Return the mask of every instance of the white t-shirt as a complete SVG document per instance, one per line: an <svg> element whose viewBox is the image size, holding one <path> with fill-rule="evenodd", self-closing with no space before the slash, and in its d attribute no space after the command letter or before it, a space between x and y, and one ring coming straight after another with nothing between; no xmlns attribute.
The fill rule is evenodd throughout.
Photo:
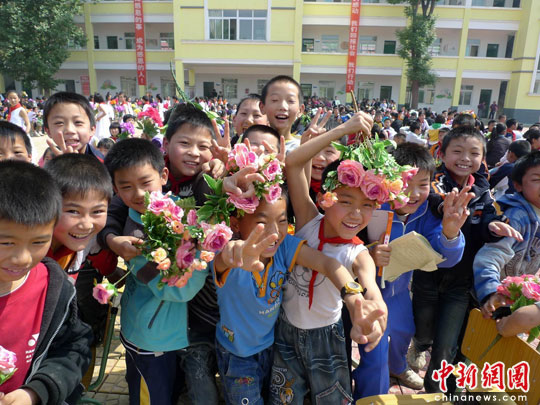
<svg viewBox="0 0 540 405"><path fill-rule="evenodd" d="M409 131L406 135L406 142L416 143L422 145L426 145L427 141L421 138L420 137L420 136L411 131Z"/></svg>
<svg viewBox="0 0 540 405"><path fill-rule="evenodd" d="M297 264L290 273L288 282L285 287L282 305L288 322L300 329L310 329L328 326L338 322L341 317L342 301L339 291L329 279L320 274L316 278L311 309L309 307L309 285L313 271ZM328 256L334 258L350 271L352 276L352 265L359 253L366 249L364 245L344 244L332 244L326 243L321 251ZM318 234L321 220L324 216L320 213L294 235L306 241L307 245L312 248L317 249L319 242Z"/></svg>

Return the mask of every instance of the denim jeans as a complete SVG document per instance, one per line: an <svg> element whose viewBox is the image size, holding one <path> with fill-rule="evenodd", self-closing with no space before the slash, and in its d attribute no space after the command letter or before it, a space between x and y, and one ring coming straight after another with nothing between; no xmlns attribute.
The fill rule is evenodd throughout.
<svg viewBox="0 0 540 405"><path fill-rule="evenodd" d="M350 377L345 346L345 340L342 321L325 327L306 330L297 328L287 322L282 313L276 327L274 350L274 360L270 390L270 404L303 404L305 395L310 391L312 405L348 403L352 401Z"/></svg>
<svg viewBox="0 0 540 405"><path fill-rule="evenodd" d="M254 355L247 357L239 357L226 350L223 346L216 341L217 362L223 385L226 403L230 405L264 405L267 395L273 356L272 353L272 346Z"/></svg>
<svg viewBox="0 0 540 405"><path fill-rule="evenodd" d="M442 283L437 284L435 275L431 277L423 277L421 282L413 281L412 287L413 295L413 311L416 328L416 332L413 340L416 350L421 351L427 350L431 344L432 349L431 358L424 381L426 392L432 393L441 391L438 382L433 381L432 376L433 371L440 369L442 360L452 363L458 350L458 340L469 306L470 297L468 288L464 286L454 286L447 288L440 288ZM455 380L448 378L448 392L455 390Z"/></svg>
<svg viewBox="0 0 540 405"><path fill-rule="evenodd" d="M193 405L217 405L219 402L219 394L215 379L217 368L215 345L206 343L195 343L177 352L180 362L181 367L184 372L188 393L190 400Z"/></svg>

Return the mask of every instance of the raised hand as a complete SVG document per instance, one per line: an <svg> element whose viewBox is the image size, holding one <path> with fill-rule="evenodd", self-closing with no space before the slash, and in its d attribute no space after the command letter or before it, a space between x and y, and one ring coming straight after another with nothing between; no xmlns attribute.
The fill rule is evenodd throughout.
<svg viewBox="0 0 540 405"><path fill-rule="evenodd" d="M212 175L210 176L217 179L219 178L223 178L227 173L226 167L224 162L221 159L215 158L208 162L204 163L201 168L203 172Z"/></svg>
<svg viewBox="0 0 540 405"><path fill-rule="evenodd" d="M386 327L386 320L387 312L386 308L382 309L376 302L368 300L364 300L359 296L352 296L357 299L354 303L354 310L351 314L352 327L351 332L351 339L360 344L368 344L365 348L366 352L373 350L377 345L384 334L384 331Z"/></svg>
<svg viewBox="0 0 540 405"><path fill-rule="evenodd" d="M79 153L79 151L75 149L71 146L66 146L63 136L59 139L61 139L61 143L60 145L56 145L56 143L49 137L47 137L46 141L52 152L54 156L58 156L64 154L75 153Z"/></svg>
<svg viewBox="0 0 540 405"><path fill-rule="evenodd" d="M309 126L303 133L301 139L301 144L306 142L313 137L320 135L326 132L325 126L331 116L331 111L325 114L320 122L319 121L323 109L319 108L316 114L311 121Z"/></svg>
<svg viewBox="0 0 540 405"><path fill-rule="evenodd" d="M226 177L223 182L223 191L242 198L247 198L252 197L255 193L253 182L256 181L264 182L265 180L263 176L257 172L257 170L253 167L248 166L231 175Z"/></svg>
<svg viewBox="0 0 540 405"><path fill-rule="evenodd" d="M219 128L215 119L212 119L212 124L216 138L216 140L212 140L212 144L211 151L214 157L215 158L220 160L224 163L227 163L228 158L228 154L231 149L230 139L230 135L229 122L227 118L224 118L224 132L222 136Z"/></svg>
<svg viewBox="0 0 540 405"><path fill-rule="evenodd" d="M260 254L272 245L279 237L277 233L272 234L263 238L260 240L265 226L259 223L250 234L246 240L238 240L229 242L220 254L223 265L229 268L238 267L251 272L261 272L264 268L264 264L261 260Z"/></svg>
<svg viewBox="0 0 540 405"><path fill-rule="evenodd" d="M266 152L270 154L274 153L279 161L284 164L286 155L285 150L286 150L285 139L283 136L280 136L280 147L279 152L265 141L262 142Z"/></svg>
<svg viewBox="0 0 540 405"><path fill-rule="evenodd" d="M494 221L489 223L488 227L491 232L496 235L502 237L511 237L515 239L519 242L523 242L523 238L521 234L511 226L503 222L499 221Z"/></svg>
<svg viewBox="0 0 540 405"><path fill-rule="evenodd" d="M472 198L474 198L475 194L470 192L471 186L466 186L460 191L456 188L446 195L443 206L443 210L442 229L443 233L447 239L453 239L458 236L461 228L467 219L470 213L467 207Z"/></svg>
<svg viewBox="0 0 540 405"><path fill-rule="evenodd" d="M373 126L373 117L369 114L361 111L356 113L348 120L340 126L344 129L346 134L352 134L361 132L368 136L371 134L371 129Z"/></svg>

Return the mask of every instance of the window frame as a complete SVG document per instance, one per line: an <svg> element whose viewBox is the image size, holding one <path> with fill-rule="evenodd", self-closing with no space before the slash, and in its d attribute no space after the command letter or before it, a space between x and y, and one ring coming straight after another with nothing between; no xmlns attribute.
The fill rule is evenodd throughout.
<svg viewBox="0 0 540 405"><path fill-rule="evenodd" d="M248 41L267 41L268 17L267 10L255 9L208 9L207 35L209 40ZM249 20L251 33L249 38L242 36L242 26ZM256 22L264 22L264 27L257 27ZM256 32L264 32L263 37L257 36ZM216 34L221 30L221 35ZM245 15L249 13L252 15Z"/></svg>

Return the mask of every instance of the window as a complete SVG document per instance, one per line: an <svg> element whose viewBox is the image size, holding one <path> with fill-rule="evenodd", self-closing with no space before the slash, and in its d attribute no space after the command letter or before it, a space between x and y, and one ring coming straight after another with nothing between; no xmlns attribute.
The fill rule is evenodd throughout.
<svg viewBox="0 0 540 405"><path fill-rule="evenodd" d="M228 100L237 98L237 88L238 80L236 79L222 79L223 98L228 99Z"/></svg>
<svg viewBox="0 0 540 405"><path fill-rule="evenodd" d="M169 78L160 77L161 91L161 95L164 99L164 97L171 96L171 97L175 95L176 89L174 80L173 80Z"/></svg>
<svg viewBox="0 0 540 405"><path fill-rule="evenodd" d="M331 53L335 53L338 52L339 40L339 35L322 35L321 38L321 52Z"/></svg>
<svg viewBox="0 0 540 405"><path fill-rule="evenodd" d="M95 35L94 38L94 49L100 49L99 36Z"/></svg>
<svg viewBox="0 0 540 405"><path fill-rule="evenodd" d="M334 98L335 81L319 81L319 96L323 98L332 99Z"/></svg>
<svg viewBox="0 0 540 405"><path fill-rule="evenodd" d="M134 96L136 95L136 78L134 77L126 77L120 76L121 91L125 93L127 97Z"/></svg>
<svg viewBox="0 0 540 405"><path fill-rule="evenodd" d="M540 92L540 79L537 79L535 82L533 93L535 94L539 94Z"/></svg>
<svg viewBox="0 0 540 405"><path fill-rule="evenodd" d="M505 58L512 58L513 48L514 47L515 35L511 34L513 35L508 35L507 40L506 48L505 53Z"/></svg>
<svg viewBox="0 0 540 405"><path fill-rule="evenodd" d="M470 105L471 103L472 94L473 90L473 85L461 85L461 89L459 99L459 105Z"/></svg>
<svg viewBox="0 0 540 405"><path fill-rule="evenodd" d="M269 80L267 79L258 79L257 82L257 94L262 94L262 91L264 87Z"/></svg>
<svg viewBox="0 0 540 405"><path fill-rule="evenodd" d="M375 84L372 82L359 82L358 85L357 100L360 101L364 99L372 99L374 94L374 88Z"/></svg>
<svg viewBox="0 0 540 405"><path fill-rule="evenodd" d="M146 48L149 49L159 49L158 46L158 39L146 38Z"/></svg>
<svg viewBox="0 0 540 405"><path fill-rule="evenodd" d="M304 97L308 98L312 96L312 84L301 84L302 94L303 92Z"/></svg>
<svg viewBox="0 0 540 405"><path fill-rule="evenodd" d="M219 40L259 40L266 41L267 10L209 10L209 38Z"/></svg>
<svg viewBox="0 0 540 405"><path fill-rule="evenodd" d="M425 104L432 104L434 103L435 93L435 89L433 88L429 88L421 87L418 91L418 103ZM412 101L412 97L411 88L407 86L406 95L406 103L411 103Z"/></svg>
<svg viewBox="0 0 540 405"><path fill-rule="evenodd" d="M428 48L428 52L429 52L431 56L438 56L440 55L441 43L442 39L440 38L436 38L433 42Z"/></svg>
<svg viewBox="0 0 540 405"><path fill-rule="evenodd" d="M314 39L310 38L304 38L302 41L302 52L314 52Z"/></svg>
<svg viewBox="0 0 540 405"><path fill-rule="evenodd" d="M476 39L469 39L467 42L466 56L474 57L478 57L479 55L480 40Z"/></svg>
<svg viewBox="0 0 540 405"><path fill-rule="evenodd" d="M135 33L133 32L126 32L124 33L125 41L125 49L135 49Z"/></svg>
<svg viewBox="0 0 540 405"><path fill-rule="evenodd" d="M160 49L163 50L173 50L174 48L174 35L171 31L170 33L160 33Z"/></svg>
<svg viewBox="0 0 540 405"><path fill-rule="evenodd" d="M361 54L375 54L376 52L376 45L377 37L375 36L359 36L358 39L358 53Z"/></svg>
<svg viewBox="0 0 540 405"><path fill-rule="evenodd" d="M396 54L396 41L384 41L384 48L383 53L386 54Z"/></svg>
<svg viewBox="0 0 540 405"><path fill-rule="evenodd" d="M118 49L118 37L116 36L107 36L107 49Z"/></svg>
<svg viewBox="0 0 540 405"><path fill-rule="evenodd" d="M486 57L498 57L498 54L499 44L488 44L487 47Z"/></svg>
<svg viewBox="0 0 540 405"><path fill-rule="evenodd" d="M505 0L494 0L493 3L493 7L505 7Z"/></svg>

